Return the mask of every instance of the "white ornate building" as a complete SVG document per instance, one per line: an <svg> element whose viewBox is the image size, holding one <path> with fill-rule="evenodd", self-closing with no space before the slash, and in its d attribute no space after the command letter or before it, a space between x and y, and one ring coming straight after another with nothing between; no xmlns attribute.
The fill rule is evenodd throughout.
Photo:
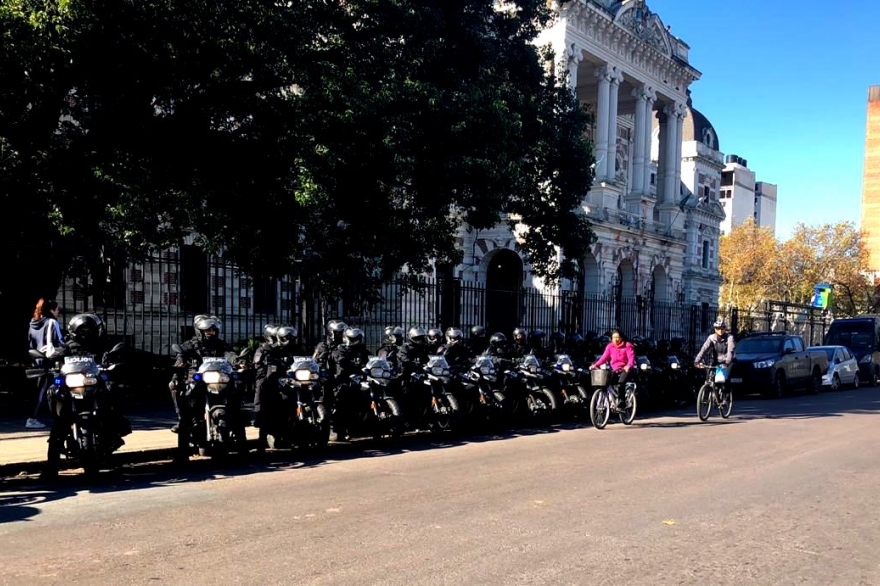
<svg viewBox="0 0 880 586"><path fill-rule="evenodd" d="M725 213L718 201L723 160L716 131L705 117L691 106L689 86L702 75L688 62L688 44L672 35L658 16L650 11L643 0L577 0L561 3L555 25L544 33L538 44L551 43L570 73L570 82L580 101L592 107L595 123L586 130L594 141L595 180L582 205L598 238L582 265L582 276L574 283L562 283L565 289L579 289L586 294L606 294L691 304L717 304L720 281L717 256L720 224ZM455 277L485 282L489 291L524 285L539 285L519 256L514 236L505 226L482 232L463 225L459 242L465 252L463 264L455 268Z"/></svg>

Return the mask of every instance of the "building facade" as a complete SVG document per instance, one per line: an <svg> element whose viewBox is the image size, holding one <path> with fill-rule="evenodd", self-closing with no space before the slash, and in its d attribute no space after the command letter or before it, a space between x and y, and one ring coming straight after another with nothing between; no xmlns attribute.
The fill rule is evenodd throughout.
<svg viewBox="0 0 880 586"><path fill-rule="evenodd" d="M593 108L595 124L585 130L594 142L595 179L582 204L598 239L585 259L579 259L581 276L562 286L589 295L609 295L694 304L717 304L721 280L718 269L718 244L725 212L719 201L723 163L717 133L705 116L693 108L689 88L702 74L688 62L689 45L672 35L668 26L641 0L575 0L561 5L556 23L537 42L552 44L569 72L571 85L579 100ZM462 225L458 238L464 252L464 262L456 268L454 276L486 283L488 291L507 289L515 285L541 286L518 253L515 236L504 225L488 231L478 231Z"/></svg>
<svg viewBox="0 0 880 586"><path fill-rule="evenodd" d="M880 274L880 85L869 87L866 131L861 218L861 226L869 254L869 268L877 278Z"/></svg>
<svg viewBox="0 0 880 586"><path fill-rule="evenodd" d="M721 227L722 234L729 234L731 230L744 223L747 219L752 218L758 226L769 229L775 234L777 198L777 185L757 180L755 172L748 168L748 161L736 155L728 155L725 159L725 165L722 172L721 202L726 215Z"/></svg>

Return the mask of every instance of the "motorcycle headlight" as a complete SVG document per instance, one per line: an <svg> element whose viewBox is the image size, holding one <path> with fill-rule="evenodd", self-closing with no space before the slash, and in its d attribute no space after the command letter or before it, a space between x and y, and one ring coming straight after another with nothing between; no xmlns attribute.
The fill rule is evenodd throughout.
<svg viewBox="0 0 880 586"><path fill-rule="evenodd" d="M370 371L370 376L371 376L375 378L385 378L384 375L385 371L383 368L379 367L373 367Z"/></svg>
<svg viewBox="0 0 880 586"><path fill-rule="evenodd" d="M88 376L83 373L72 373L65 376L65 385L69 388L76 388L97 384L97 378Z"/></svg>
<svg viewBox="0 0 880 586"><path fill-rule="evenodd" d="M673 369L679 369L680 367L679 363L675 362L671 362L673 363L670 363L670 368Z"/></svg>
<svg viewBox="0 0 880 586"><path fill-rule="evenodd" d="M210 384L229 383L229 376L225 374L218 371L209 371L202 373L202 379L206 384Z"/></svg>
<svg viewBox="0 0 880 586"><path fill-rule="evenodd" d="M534 374L537 373L538 368L537 365L531 364L533 365L529 365L528 369L530 373Z"/></svg>
<svg viewBox="0 0 880 586"><path fill-rule="evenodd" d="M431 370L432 374L436 376L441 376L444 374L444 370L442 367L438 366L434 366Z"/></svg>
<svg viewBox="0 0 880 586"><path fill-rule="evenodd" d="M310 370L306 369L299 369L295 371L294 376L295 380L301 382L305 382L311 380L312 374Z"/></svg>
<svg viewBox="0 0 880 586"><path fill-rule="evenodd" d="M771 359L767 359L769 360L759 361L754 363L753 366L756 369L760 369L772 367L775 363L775 360Z"/></svg>
<svg viewBox="0 0 880 586"><path fill-rule="evenodd" d="M648 370L649 368L649 364L647 363L643 363L639 366L641 370Z"/></svg>
<svg viewBox="0 0 880 586"><path fill-rule="evenodd" d="M486 375L491 375L495 373L495 369L489 366L481 366L480 369L481 374Z"/></svg>
<svg viewBox="0 0 880 586"><path fill-rule="evenodd" d="M565 372L567 372L571 371L572 367L572 365L568 363L563 363L561 366L561 370Z"/></svg>

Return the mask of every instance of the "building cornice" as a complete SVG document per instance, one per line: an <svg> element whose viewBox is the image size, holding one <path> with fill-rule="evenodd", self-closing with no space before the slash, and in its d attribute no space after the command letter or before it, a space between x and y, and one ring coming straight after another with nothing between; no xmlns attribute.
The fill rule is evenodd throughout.
<svg viewBox="0 0 880 586"><path fill-rule="evenodd" d="M673 46L666 31L656 32L659 21L656 16L647 23L634 22L630 14L634 8L629 3L621 8L617 15L613 16L587 0L575 0L567 3L560 9L560 16L565 18L567 27L584 38L588 43L615 55L622 61L650 75L657 87L668 87L672 93L684 94L689 85L701 77L701 73L673 53ZM636 26L648 26L649 33L637 31Z"/></svg>

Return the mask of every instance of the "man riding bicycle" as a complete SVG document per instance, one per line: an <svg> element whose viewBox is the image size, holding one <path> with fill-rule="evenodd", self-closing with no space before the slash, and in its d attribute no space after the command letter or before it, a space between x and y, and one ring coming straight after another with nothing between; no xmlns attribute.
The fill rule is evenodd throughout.
<svg viewBox="0 0 880 586"><path fill-rule="evenodd" d="M735 341L733 336L727 330L727 326L724 320L719 318L713 325L714 333L709 335L694 360L695 366L699 367L703 365L703 360L706 356L710 361L710 366L724 366L729 367L732 362L735 348Z"/></svg>

